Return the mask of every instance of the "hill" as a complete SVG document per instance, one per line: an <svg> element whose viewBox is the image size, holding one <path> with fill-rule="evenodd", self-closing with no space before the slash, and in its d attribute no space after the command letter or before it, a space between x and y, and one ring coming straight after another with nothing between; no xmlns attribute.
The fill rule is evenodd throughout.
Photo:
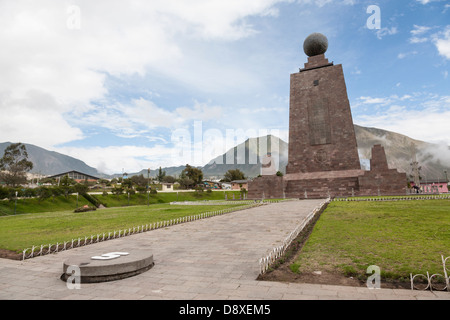
<svg viewBox="0 0 450 320"><path fill-rule="evenodd" d="M91 175L99 177L104 176L94 168L89 166L81 160L56 152L47 150L43 148L30 144L24 143L28 154L28 158L33 164L33 168L30 172L43 175L53 175L69 171L76 170ZM6 148L12 143L10 142L6 142L4 143L0 143L0 157L2 157Z"/></svg>
<svg viewBox="0 0 450 320"><path fill-rule="evenodd" d="M415 155L421 169L421 176L423 181L439 180L443 182L446 178L445 171L450 168L450 148L446 145L439 145L413 139L397 133L381 129L364 127L355 125L355 131L362 168L368 170L370 165L371 149L374 144L380 144L384 146L389 166L397 169L401 172L406 172L408 176L411 172L411 162ZM228 170L237 168L244 172L247 177L253 178L261 173L261 158L270 150L274 159L278 159L277 164L278 170L284 173L288 159L288 143L277 137L270 135L263 137L251 138L229 150L225 153L209 161L205 166L201 167L205 178L221 179ZM100 177L109 178L122 176L122 174L110 175L102 174L98 170L75 158L55 152L47 150L31 144L25 144L29 155L29 159L34 163L33 173L39 173L43 175L51 175L73 170ZM185 165L179 166L162 168L168 176L179 176ZM128 172L128 176L139 175L147 176L147 168L133 174ZM0 156L2 156L5 148L11 143L0 143ZM159 168L152 168L149 176L156 177Z"/></svg>

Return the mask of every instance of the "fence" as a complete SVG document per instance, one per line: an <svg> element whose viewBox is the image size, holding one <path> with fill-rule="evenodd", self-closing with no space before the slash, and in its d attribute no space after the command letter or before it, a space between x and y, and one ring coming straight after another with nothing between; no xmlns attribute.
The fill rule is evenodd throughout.
<svg viewBox="0 0 450 320"><path fill-rule="evenodd" d="M266 273L267 271L274 262L284 254L286 250L292 242L300 233L305 227L318 213L322 211L331 200L329 197L310 212L300 225L299 225L286 237L281 245L273 248L268 255L260 259L259 263L260 265L260 274Z"/></svg>
<svg viewBox="0 0 450 320"><path fill-rule="evenodd" d="M257 204L276 203L288 201L295 201L299 199L265 199L263 200L235 200L237 201L231 200L225 201L219 200L215 200L193 201L183 201L177 202L179 201L170 202L171 205L207 205L220 205L253 204Z"/></svg>
<svg viewBox="0 0 450 320"><path fill-rule="evenodd" d="M450 276L447 272L447 268L446 263L450 256L445 258L442 254L441 256L443 267L443 274L434 274L430 276L428 270L426 276L423 274L417 274L413 276L412 273L410 274L411 290L427 290L434 291L433 290L445 291L445 290L450 292ZM426 280L425 285L422 285L422 289L413 283L416 277L421 277ZM438 279L441 278L444 280L442 285L437 283L433 284L433 279Z"/></svg>
<svg viewBox="0 0 450 320"><path fill-rule="evenodd" d="M123 237L148 231L197 220L251 208L254 207L263 205L266 203L258 202L252 202L242 206L218 210L180 218L156 222L131 228L127 228L122 230L82 237L61 243L51 244L45 244L38 246L33 246L30 248L24 249L22 253L22 260L57 252L68 250L74 248L105 241Z"/></svg>
<svg viewBox="0 0 450 320"><path fill-rule="evenodd" d="M426 196L400 196L384 197L362 198L355 197L355 198L351 197L347 198L348 197L342 198L335 198L331 200L334 201L391 201L424 200L431 200L450 199L450 195L430 195Z"/></svg>

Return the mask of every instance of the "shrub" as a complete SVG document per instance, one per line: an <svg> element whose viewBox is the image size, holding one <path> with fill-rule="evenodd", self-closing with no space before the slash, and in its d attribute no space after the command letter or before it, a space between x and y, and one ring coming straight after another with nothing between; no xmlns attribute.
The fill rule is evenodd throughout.
<svg viewBox="0 0 450 320"><path fill-rule="evenodd" d="M91 207L86 205L82 207L80 207L74 210L75 213L83 212L94 211L97 209L95 207Z"/></svg>

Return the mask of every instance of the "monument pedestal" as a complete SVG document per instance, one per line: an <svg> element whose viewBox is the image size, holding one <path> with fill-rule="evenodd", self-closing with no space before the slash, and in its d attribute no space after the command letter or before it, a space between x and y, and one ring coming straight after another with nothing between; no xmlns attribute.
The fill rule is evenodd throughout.
<svg viewBox="0 0 450 320"><path fill-rule="evenodd" d="M275 175L265 175L256 178L249 182L248 186L248 190L247 199L282 199L285 197L284 192L284 184L283 177Z"/></svg>

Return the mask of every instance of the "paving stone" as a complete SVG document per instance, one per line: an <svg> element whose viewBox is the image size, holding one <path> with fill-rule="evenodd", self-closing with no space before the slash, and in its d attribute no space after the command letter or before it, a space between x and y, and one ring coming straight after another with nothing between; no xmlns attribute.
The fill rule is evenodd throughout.
<svg viewBox="0 0 450 320"><path fill-rule="evenodd" d="M274 247L281 244L284 239L321 200L304 200L272 204L147 232L128 237L103 242L20 262L0 259L0 299L25 299L29 298L70 300L119 299L172 300L176 299L191 300L224 300L228 299L251 300L356 299L450 299L450 292L424 292L386 289L372 290L361 288L263 281L256 280L259 270L258 260ZM126 251L132 248L144 248L152 252L155 264L153 268L139 275L125 279L103 283L81 284L81 289L69 290L65 282L61 280L63 262L73 255L83 254L94 255L117 251Z"/></svg>

